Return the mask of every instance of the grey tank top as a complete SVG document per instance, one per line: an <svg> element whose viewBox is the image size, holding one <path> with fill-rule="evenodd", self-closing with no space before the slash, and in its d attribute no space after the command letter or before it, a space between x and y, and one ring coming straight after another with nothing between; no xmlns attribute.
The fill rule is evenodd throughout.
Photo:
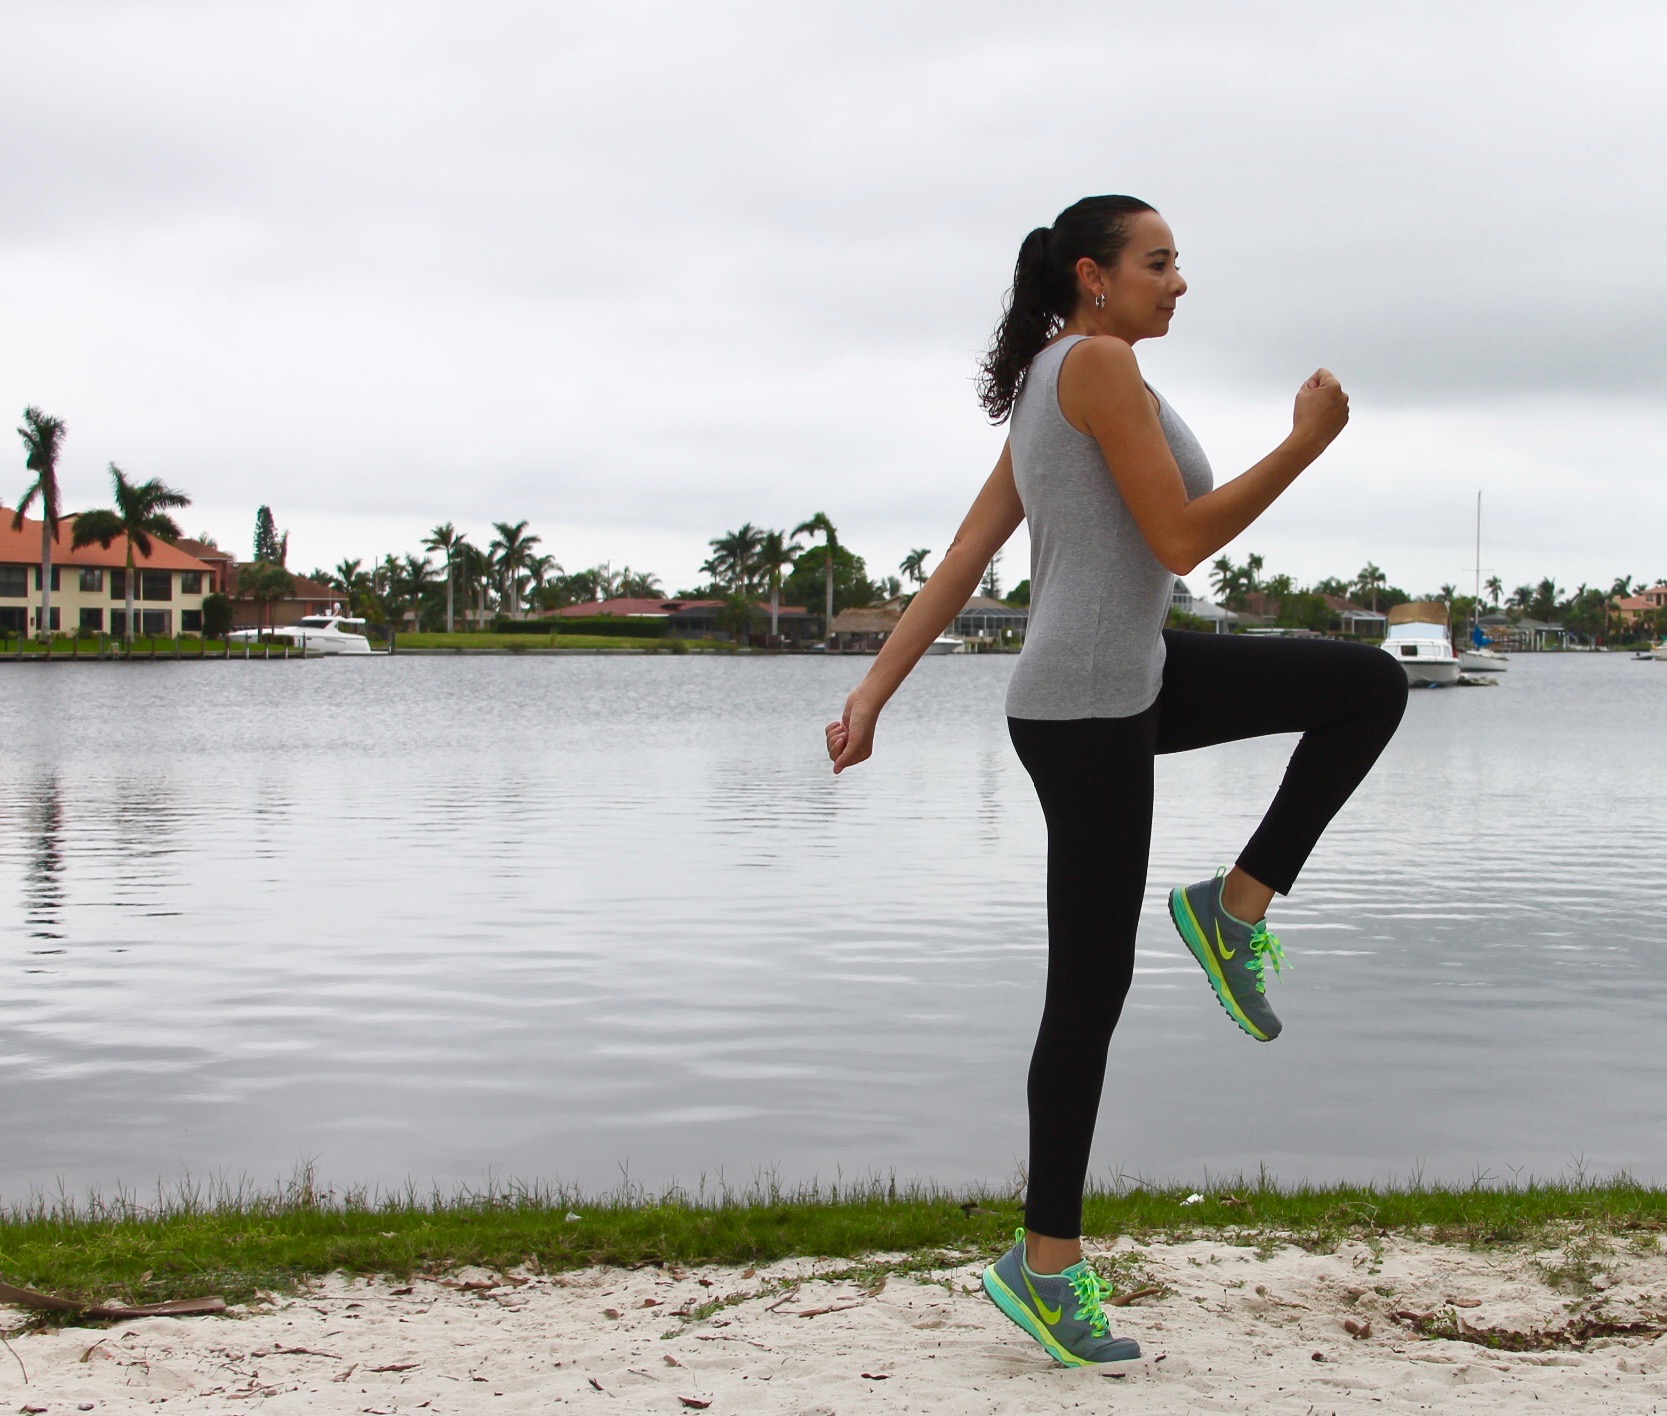
<svg viewBox="0 0 1667 1416"><path fill-rule="evenodd" d="M1073 428L1059 408L1056 384L1065 356L1084 336L1071 336L1044 349L1031 364L1011 417L1010 442L1016 486L1026 514L1031 545L1031 606L1025 642L1008 687L1005 712L1014 718L1052 720L1129 717L1146 710L1159 696L1164 658L1162 634L1176 578L1156 559L1117 488L1096 439ZM1157 391L1162 428L1191 500L1212 489L1213 475L1201 445L1166 400Z"/></svg>

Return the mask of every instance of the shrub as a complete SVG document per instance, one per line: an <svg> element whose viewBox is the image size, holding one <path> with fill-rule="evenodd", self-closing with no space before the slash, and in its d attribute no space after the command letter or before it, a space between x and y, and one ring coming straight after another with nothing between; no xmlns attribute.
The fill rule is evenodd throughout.
<svg viewBox="0 0 1667 1416"><path fill-rule="evenodd" d="M559 618L552 622L556 633L599 635L641 638L666 638L670 622L665 618L643 619L614 616L588 616L569 618Z"/></svg>
<svg viewBox="0 0 1667 1416"><path fill-rule="evenodd" d="M233 626L234 610L233 603L226 595L216 592L204 597L202 608L202 637L207 638L223 638Z"/></svg>

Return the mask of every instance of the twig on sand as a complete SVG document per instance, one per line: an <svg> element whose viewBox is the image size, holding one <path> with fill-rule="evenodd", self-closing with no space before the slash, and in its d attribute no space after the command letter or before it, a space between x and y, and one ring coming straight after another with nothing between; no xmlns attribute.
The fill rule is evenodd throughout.
<svg viewBox="0 0 1667 1416"><path fill-rule="evenodd" d="M149 1316L183 1316L225 1312L227 1304L219 1297L177 1300L145 1305L91 1305L60 1297L0 1283L0 1302L41 1310L99 1318L131 1318Z"/></svg>
<svg viewBox="0 0 1667 1416"><path fill-rule="evenodd" d="M774 1302L766 1307L765 1311L772 1312L777 1310L784 1305L796 1298L800 1290L800 1285L794 1283L783 1295Z"/></svg>
<svg viewBox="0 0 1667 1416"><path fill-rule="evenodd" d="M1113 1296L1107 1300L1107 1306L1126 1306L1141 1298L1160 1294L1162 1290L1160 1286L1151 1285L1138 1288L1125 1293Z"/></svg>
<svg viewBox="0 0 1667 1416"><path fill-rule="evenodd" d="M21 1358L12 1347L4 1335L0 1335L0 1344L4 1344L18 1364L23 1376L24 1385L30 1384L26 1369Z"/></svg>
<svg viewBox="0 0 1667 1416"><path fill-rule="evenodd" d="M745 1343L761 1350L768 1352L774 1351L766 1345L749 1338L736 1335L718 1334L694 1334L695 1340L704 1341L732 1341Z"/></svg>

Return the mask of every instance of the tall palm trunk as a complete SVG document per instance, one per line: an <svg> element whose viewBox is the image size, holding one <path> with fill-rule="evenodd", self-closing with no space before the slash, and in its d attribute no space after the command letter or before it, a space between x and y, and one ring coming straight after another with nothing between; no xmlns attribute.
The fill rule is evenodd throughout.
<svg viewBox="0 0 1667 1416"><path fill-rule="evenodd" d="M778 636L779 599L780 583L779 571L772 573L770 611L770 634L773 640Z"/></svg>
<svg viewBox="0 0 1667 1416"><path fill-rule="evenodd" d="M136 573L131 536L129 536L127 548L125 582L125 640L130 646L135 637L135 587Z"/></svg>
<svg viewBox="0 0 1667 1416"><path fill-rule="evenodd" d="M446 627L448 635L454 632L454 578L452 561L449 550L446 564L447 574Z"/></svg>
<svg viewBox="0 0 1667 1416"><path fill-rule="evenodd" d="M52 528L51 515L43 515L42 531L41 582L41 608L38 628L42 637L51 637L51 616Z"/></svg>
<svg viewBox="0 0 1667 1416"><path fill-rule="evenodd" d="M833 569L832 542L830 537L826 553L825 636L825 648L831 650L834 646L834 632L832 627L833 615Z"/></svg>

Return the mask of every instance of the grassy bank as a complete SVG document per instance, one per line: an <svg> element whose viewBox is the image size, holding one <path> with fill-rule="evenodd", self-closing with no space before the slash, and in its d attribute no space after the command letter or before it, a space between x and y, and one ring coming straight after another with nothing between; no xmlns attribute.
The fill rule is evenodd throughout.
<svg viewBox="0 0 1667 1416"><path fill-rule="evenodd" d="M551 1271L602 1263L755 1264L792 1256L846 1258L875 1253L971 1257L999 1252L1021 1219L1013 1196L880 1185L712 1195L626 1193L589 1199L572 1192L511 1189L485 1194L372 1196L318 1192L305 1178L281 1193L181 1191L147 1207L130 1201L37 1202L0 1216L0 1281L90 1301L151 1302L216 1293L236 1302L332 1271L407 1276L475 1264L499 1270L532 1261ZM1189 1204L1190 1190L1137 1185L1091 1195L1084 1210L1087 1234L1174 1238L1229 1232L1248 1247L1287 1243L1326 1249L1345 1238L1408 1232L1461 1244L1553 1246L1580 1234L1653 1234L1667 1228L1667 1192L1622 1180L1466 1187L1280 1186L1252 1183L1211 1188Z"/></svg>
<svg viewBox="0 0 1667 1416"><path fill-rule="evenodd" d="M171 636L141 636L135 637L130 649L134 657L149 657L154 653L173 658L176 647L184 658L221 657L227 651L224 639L204 640L195 635L182 636L177 640ZM120 638L53 635L51 647L51 658L81 657L98 658L102 649L106 655L128 653L128 647ZM0 641L0 659L19 657L19 650L24 658L47 657L47 645L38 639L21 638L14 634ZM232 645L232 657L241 657L245 647L240 643ZM262 648L256 645L253 652L258 656Z"/></svg>
<svg viewBox="0 0 1667 1416"><path fill-rule="evenodd" d="M631 650L651 653L734 652L735 645L722 641L558 633L511 634L486 632L404 632L397 636L397 650L476 652L483 651L509 652L558 649L591 650Z"/></svg>

